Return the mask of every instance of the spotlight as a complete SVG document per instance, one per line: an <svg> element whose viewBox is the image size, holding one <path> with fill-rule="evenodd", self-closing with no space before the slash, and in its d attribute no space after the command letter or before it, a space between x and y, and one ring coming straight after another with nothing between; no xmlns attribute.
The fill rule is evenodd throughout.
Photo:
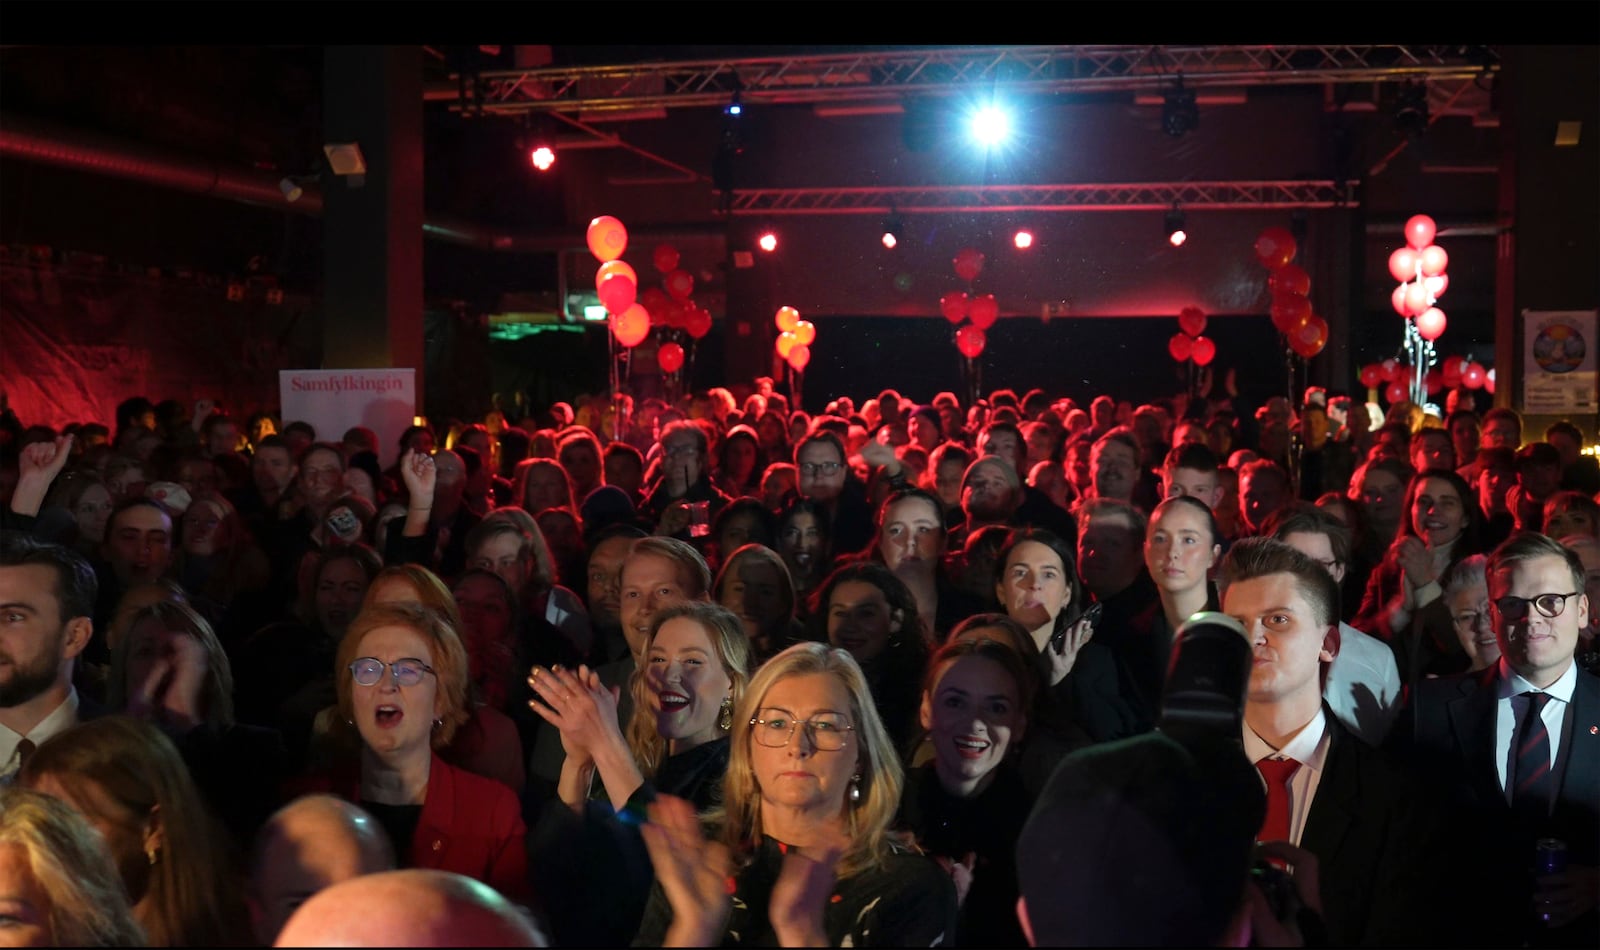
<svg viewBox="0 0 1600 950"><path fill-rule="evenodd" d="M1014 246L1020 250L1025 250L1031 247L1034 242L1034 236L1030 229L1018 229L1014 234L1013 239Z"/></svg>
<svg viewBox="0 0 1600 950"><path fill-rule="evenodd" d="M1394 118L1395 128L1409 138L1418 138L1425 132L1430 120L1426 83L1408 82L1400 91L1397 96Z"/></svg>
<svg viewBox="0 0 1600 950"><path fill-rule="evenodd" d="M1195 93L1184 88L1181 74L1177 77L1174 87L1164 95L1162 125L1164 130L1169 136L1179 137L1197 128L1199 123L1199 116Z"/></svg>
<svg viewBox="0 0 1600 950"><path fill-rule="evenodd" d="M972 139L981 149L989 150L1005 144L1011 133L1011 117L1005 109L991 104L983 107L973 113L969 121L969 132Z"/></svg>
<svg viewBox="0 0 1600 950"><path fill-rule="evenodd" d="M533 145L529 150L529 159L534 168L541 172L546 172L552 167L556 159L556 154L553 146L542 142Z"/></svg>
<svg viewBox="0 0 1600 950"><path fill-rule="evenodd" d="M1164 230L1168 241L1174 247L1178 247L1184 244L1187 238L1185 227L1185 214L1175 202L1172 208L1166 212L1164 220Z"/></svg>
<svg viewBox="0 0 1600 950"><path fill-rule="evenodd" d="M733 92L731 100L724 109L725 114L732 117L738 117L742 115L742 91L737 89Z"/></svg>
<svg viewBox="0 0 1600 950"><path fill-rule="evenodd" d="M881 227L881 243L887 249L892 249L896 247L904 230L903 220L895 210L891 209L890 213L885 218Z"/></svg>
<svg viewBox="0 0 1600 950"><path fill-rule="evenodd" d="M759 235L757 241L758 246L765 252L771 253L776 250L778 243L778 239L776 233L770 228L765 228Z"/></svg>
<svg viewBox="0 0 1600 950"><path fill-rule="evenodd" d="M280 191L287 202L293 203L300 199L303 195L303 188L291 177L285 177L280 180L279 185Z"/></svg>
<svg viewBox="0 0 1600 950"><path fill-rule="evenodd" d="M554 137L546 119L541 116L530 116L526 118L524 134L518 137L517 146L527 157L531 165L540 172L546 172L555 164L557 156Z"/></svg>

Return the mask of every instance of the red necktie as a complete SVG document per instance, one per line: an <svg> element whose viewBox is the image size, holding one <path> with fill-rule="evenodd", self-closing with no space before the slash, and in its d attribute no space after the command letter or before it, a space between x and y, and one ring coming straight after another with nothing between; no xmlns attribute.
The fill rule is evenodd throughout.
<svg viewBox="0 0 1600 950"><path fill-rule="evenodd" d="M1550 771L1551 759L1548 729L1542 717L1543 710L1550 697L1547 693L1530 691L1522 694L1529 700L1517 733L1517 751L1511 784L1513 811L1537 824L1549 815L1552 785Z"/></svg>
<svg viewBox="0 0 1600 950"><path fill-rule="evenodd" d="M1259 760L1256 765L1266 782L1267 800L1266 815L1257 838L1258 841L1290 840L1291 823L1291 813L1288 783L1291 777L1300 766L1300 762L1287 758Z"/></svg>

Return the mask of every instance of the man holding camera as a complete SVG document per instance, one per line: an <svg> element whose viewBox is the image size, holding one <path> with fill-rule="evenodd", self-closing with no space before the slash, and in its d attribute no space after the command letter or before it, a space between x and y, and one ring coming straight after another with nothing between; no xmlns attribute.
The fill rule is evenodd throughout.
<svg viewBox="0 0 1600 950"><path fill-rule="evenodd" d="M1338 583L1317 561L1282 541L1263 536L1236 541L1224 558L1218 575L1222 612L1241 623L1252 646L1252 663L1244 708L1243 743L1246 756L1255 763L1267 794L1267 809L1258 840L1288 842L1314 854L1319 865L1323 916L1330 945L1413 945L1433 942L1431 883L1421 860L1430 844L1432 822L1422 807L1415 778L1351 733L1325 704L1324 683L1340 647Z"/></svg>
<svg viewBox="0 0 1600 950"><path fill-rule="evenodd" d="M1582 562L1574 552L1541 533L1525 532L1512 535L1490 554L1486 568L1490 618L1503 653L1498 663L1481 671L1419 681L1409 709L1402 712L1392 741L1439 782L1437 800L1458 830L1459 851L1439 859L1472 891L1487 897L1471 914L1461 943L1485 946L1594 946L1600 942L1600 872L1600 679L1580 669L1573 659L1578 636L1594 607L1584 593ZM1560 862L1538 863L1551 851L1561 856Z"/></svg>

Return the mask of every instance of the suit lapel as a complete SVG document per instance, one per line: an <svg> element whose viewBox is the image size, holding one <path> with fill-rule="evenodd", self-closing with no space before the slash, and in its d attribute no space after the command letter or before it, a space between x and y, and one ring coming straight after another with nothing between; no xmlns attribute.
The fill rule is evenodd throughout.
<svg viewBox="0 0 1600 950"><path fill-rule="evenodd" d="M1301 837L1301 846L1317 855L1324 865L1332 863L1358 810L1361 794L1359 761L1360 749L1351 748L1356 742L1325 706L1324 713L1329 739L1328 751Z"/></svg>
<svg viewBox="0 0 1600 950"><path fill-rule="evenodd" d="M1581 799L1582 794L1593 794L1592 790L1600 786L1600 732L1594 731L1600 724L1600 679L1579 670L1572 698L1564 717L1553 778L1560 798Z"/></svg>
<svg viewBox="0 0 1600 950"><path fill-rule="evenodd" d="M1505 806L1504 792L1500 782L1495 750L1496 714L1495 687L1497 667L1491 665L1477 677L1465 676L1459 679L1460 694L1448 702L1450 722L1474 793L1484 801L1498 801Z"/></svg>

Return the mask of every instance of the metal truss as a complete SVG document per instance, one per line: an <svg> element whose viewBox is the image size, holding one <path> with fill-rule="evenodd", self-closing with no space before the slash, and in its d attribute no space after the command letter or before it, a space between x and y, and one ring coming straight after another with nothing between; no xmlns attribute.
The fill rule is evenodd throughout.
<svg viewBox="0 0 1600 950"><path fill-rule="evenodd" d="M1357 207L1357 181L1293 181L1165 182L1109 184L751 189L731 192L726 215L833 215L899 213L1140 211L1170 209L1175 203L1186 210L1242 210Z"/></svg>
<svg viewBox="0 0 1600 950"><path fill-rule="evenodd" d="M737 91L745 104L857 103L920 96L948 96L974 91L1020 94L1147 92L1169 88L1180 74L1187 88L1454 80L1474 81L1498 71L1498 59L1487 46L1353 46L1301 45L1297 46L1022 46L886 49L804 55L488 71L465 77L452 75L450 84L428 92L428 98L452 100L450 109L506 113L535 112L623 112L726 105Z"/></svg>

